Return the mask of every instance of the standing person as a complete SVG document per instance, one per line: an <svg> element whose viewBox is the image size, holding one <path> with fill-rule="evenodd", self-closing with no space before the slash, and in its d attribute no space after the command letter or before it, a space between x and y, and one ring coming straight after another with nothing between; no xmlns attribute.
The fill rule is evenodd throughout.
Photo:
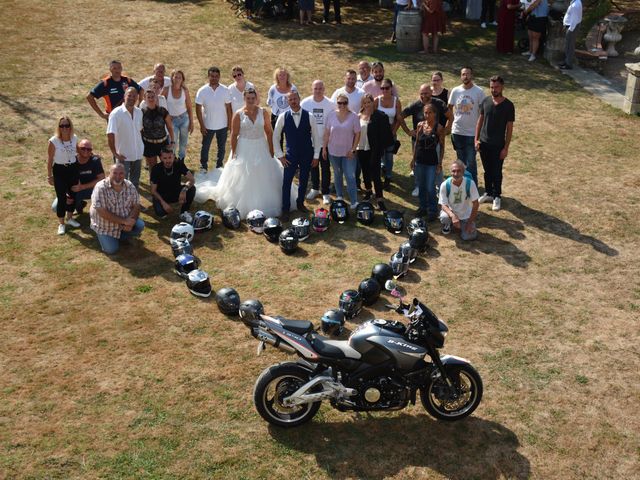
<svg viewBox="0 0 640 480"><path fill-rule="evenodd" d="M245 89L255 90L254 84L246 80L244 74L242 66L234 66L232 69L232 77L234 78L234 82L228 85L229 93L230 91L232 113L236 113L239 109L244 108L244 93Z"/></svg>
<svg viewBox="0 0 640 480"><path fill-rule="evenodd" d="M161 63L154 64L153 75L148 76L143 79L139 82L140 87L144 90L148 90L151 80L155 80L159 86L161 92L166 88L171 88L172 81L170 77L165 75L166 69L165 65Z"/></svg>
<svg viewBox="0 0 640 480"><path fill-rule="evenodd" d="M55 133L48 141L48 156L47 167L49 184L54 186L57 200L56 209L59 224L57 231L58 235L64 235L66 231L65 220L66 211L66 223L76 228L81 225L72 218L72 211L67 211L67 198L74 199L74 193L71 189L73 185L77 183L77 172L75 168L77 147L77 138L73 131L73 124L68 116L62 116L57 123Z"/></svg>
<svg viewBox="0 0 640 480"><path fill-rule="evenodd" d="M545 36L549 8L547 0L534 0L523 12L523 17L526 18L528 32L530 51L521 53L524 56L528 56L528 61L532 62L536 60L541 38Z"/></svg>
<svg viewBox="0 0 640 480"><path fill-rule="evenodd" d="M300 25L312 25L312 14L314 7L314 0L299 0L299 7Z"/></svg>
<svg viewBox="0 0 640 480"><path fill-rule="evenodd" d="M91 227L96 233L102 249L107 255L115 254L119 249L121 241L125 241L132 237L140 236L144 228L144 222L139 218L140 208L140 198L136 188L131 182L125 179L125 167L120 163L115 163L110 167L109 176L97 183L93 191L91 199L92 204L90 209Z"/></svg>
<svg viewBox="0 0 640 480"><path fill-rule="evenodd" d="M451 140L458 159L463 163L471 174L473 179L477 186L477 174L476 151L474 147L475 129L480 112L480 105L485 96L484 91L473 83L473 71L471 67L462 67L461 72L462 84L454 88L451 92L449 100L449 107L453 112L453 121L447 125L447 131L452 131Z"/></svg>
<svg viewBox="0 0 640 480"><path fill-rule="evenodd" d="M441 208L440 214L441 230L444 235L450 234L453 226L454 230L459 230L463 241L475 240L477 237L477 231L475 222L477 215L479 204L478 200L479 196L476 184L469 178L464 175L465 171L465 165L459 160L455 160L451 166L451 177L440 184L439 201Z"/></svg>
<svg viewBox="0 0 640 480"><path fill-rule="evenodd" d="M338 199L343 199L343 176L346 177L351 209L355 209L358 203L357 196L357 190L355 174L357 161L355 155L356 150L359 143L361 128L358 116L348 109L349 98L342 94L337 97L337 109L329 115L326 122L323 143L323 155L326 160L328 156L334 171L334 182Z"/></svg>
<svg viewBox="0 0 640 480"><path fill-rule="evenodd" d="M484 171L485 193L480 199L480 203L493 201L492 210L497 211L501 208L502 169L504 161L508 155L515 117L515 108L512 102L503 96L504 81L501 76L493 76L490 80L491 97L485 98L481 105L480 115L477 122L475 137L475 145L480 154Z"/></svg>
<svg viewBox="0 0 640 480"><path fill-rule="evenodd" d="M438 53L439 34L444 34L446 31L446 15L443 8L442 0L422 0L421 7L423 11L423 19L421 28L423 45L423 53L427 54L429 51L429 34L432 38L433 54Z"/></svg>
<svg viewBox="0 0 640 480"><path fill-rule="evenodd" d="M439 71L435 71L431 76L431 81L432 93L433 97L438 98L448 105L448 99L449 91L444 87L443 80L443 74Z"/></svg>
<svg viewBox="0 0 640 480"><path fill-rule="evenodd" d="M143 125L142 132L142 137L144 144L144 155L148 169L150 169L157 164L160 153L164 146L168 144L173 148L174 142L174 135L171 117L167 109L158 105L158 98L153 86L144 93L146 105L142 109L143 116L142 121Z"/></svg>
<svg viewBox="0 0 640 480"><path fill-rule="evenodd" d="M361 89L365 83L374 79L371 73L371 64L367 61L360 61L358 65L358 75L356 83L356 87Z"/></svg>
<svg viewBox="0 0 640 480"><path fill-rule="evenodd" d="M416 132L416 141L411 166L415 173L416 182L418 186L419 208L415 214L419 217L428 215L429 222L435 220L438 216L436 193L436 174L442 170L442 162L444 155L444 145L445 129L437 120L437 108L431 103L426 103L423 110L424 120L418 124Z"/></svg>
<svg viewBox="0 0 640 480"><path fill-rule="evenodd" d="M197 92L195 100L196 104L196 113L203 138L200 159L202 173L206 173L208 169L209 150L214 137L217 141L217 153L216 168L221 168L223 164L228 130L231 124L232 113L231 108L231 98L228 88L220 83L220 68L213 66L208 69L208 83L202 86Z"/></svg>
<svg viewBox="0 0 640 480"><path fill-rule="evenodd" d="M137 188L139 184L141 169L141 163L144 151L144 145L141 134L143 126L142 121L143 113L136 105L138 94L134 87L129 87L125 92L124 103L112 111L108 121L107 134L108 146L116 162L124 164L125 177Z"/></svg>
<svg viewBox="0 0 640 480"><path fill-rule="evenodd" d="M329 23L329 15L331 0L323 0L323 24ZM333 0L334 11L334 15L336 24L341 24L340 0Z"/></svg>
<svg viewBox="0 0 640 480"><path fill-rule="evenodd" d="M123 103L125 90L130 87L134 87L138 93L141 88L134 80L129 77L122 75L123 69L122 63L118 60L112 60L109 65L110 76L104 78L87 94L86 99L95 112L103 119L108 120L111 112ZM104 112L97 104L96 99L104 97L105 105Z"/></svg>
<svg viewBox="0 0 640 480"><path fill-rule="evenodd" d="M335 104L338 95L343 94L347 96L349 100L349 109L358 115L360 108L360 102L364 92L362 89L357 87L356 73L353 69L348 69L345 74L344 81L344 86L339 88L334 91L331 97L331 101Z"/></svg>
<svg viewBox="0 0 640 480"><path fill-rule="evenodd" d="M359 117L361 129L357 150L357 156L362 172L365 187L364 200L369 201L372 196L372 182L375 189L375 195L378 208L382 211L387 211L384 203L380 167L380 159L386 149L394 143L394 139L388 117L385 113L374 108L374 98L369 94L365 94L362 99Z"/></svg>
<svg viewBox="0 0 640 480"><path fill-rule="evenodd" d="M393 88L393 82L389 79L384 79L380 88L383 93L374 100L374 107L384 113L388 116L392 132L395 140L397 129L399 128L402 109L401 101L397 96L392 94ZM385 178L384 181L384 189L389 190L393 171L394 159L395 141L394 144L386 149L381 160L381 164Z"/></svg>
<svg viewBox="0 0 640 480"><path fill-rule="evenodd" d="M501 0L501 1L498 13L498 26L496 40L496 48L499 53L513 53L515 29L515 22L517 10L520 8L520 0Z"/></svg>
<svg viewBox="0 0 640 480"><path fill-rule="evenodd" d="M315 123L317 132L317 139L321 142L323 138L326 119L330 112L335 111L335 103L324 95L325 91L325 87L323 81L319 80L315 80L312 84L313 95L305 98L300 104L302 108L311 114L311 119ZM311 168L311 179L312 187L306 197L307 200L312 200L322 193L323 197L323 203L327 204L330 202L329 193L331 177L331 171L329 161L324 159L319 151L319 155L315 157L319 159L319 165L316 165Z"/></svg>
<svg viewBox="0 0 640 480"><path fill-rule="evenodd" d="M171 117L174 133L174 153L177 153L177 160L184 162L189 136L193 131L194 125L192 104L189 91L185 84L185 74L180 70L174 70L171 74L171 87L165 89L165 93L167 104L167 108Z"/></svg>
<svg viewBox="0 0 640 480"><path fill-rule="evenodd" d="M559 65L560 69L572 69L575 59L575 43L578 30L582 20L582 4L581 0L572 0L563 18L563 27L565 31L565 61Z"/></svg>
<svg viewBox="0 0 640 480"><path fill-rule="evenodd" d="M487 19L492 26L496 26L500 24L495 21L495 0L482 0L481 14L480 19L481 24L481 28L486 29L487 27Z"/></svg>
<svg viewBox="0 0 640 480"><path fill-rule="evenodd" d="M400 12L404 10L409 10L413 8L417 8L417 0L395 0L394 7L393 26L393 30L392 35L390 41L394 43L396 42L396 35L397 19Z"/></svg>
<svg viewBox="0 0 640 480"><path fill-rule="evenodd" d="M156 96L156 103L157 105L166 109L168 108L167 99L162 93L163 91L160 86L160 83L155 80L157 79L151 79L148 84L149 89L141 89L141 92L146 92L148 90L155 92ZM139 108L143 110L146 107L145 94L143 93L141 95L142 100L139 105Z"/></svg>
<svg viewBox="0 0 640 480"><path fill-rule="evenodd" d="M299 181L296 199L296 208L303 213L310 212L304 205L305 194L311 168L318 166L321 147L321 138L318 134L317 123L309 112L301 107L299 93L294 89L287 96L290 109L281 114L278 118L273 133L273 142L275 155L280 161L284 168L282 187L282 221L289 221L292 182L296 172L299 168ZM282 149L277 140L284 136L286 140L286 154Z"/></svg>
<svg viewBox="0 0 640 480"><path fill-rule="evenodd" d="M385 72L383 64L380 62L374 62L372 66L373 79L365 83L362 88L365 93L369 93L375 98L383 94L381 86L385 76ZM399 96L397 89L394 85L392 89L392 94L397 97Z"/></svg>
<svg viewBox="0 0 640 480"><path fill-rule="evenodd" d="M77 183L70 188L74 194L74 203L71 204L67 203L67 211L74 210L81 215L86 204L86 200L90 199L95 185L101 180L105 178L104 172L100 156L93 154L93 150L91 142L87 139L83 139L78 142L76 161L75 165L76 171Z"/></svg>
<svg viewBox="0 0 640 480"><path fill-rule="evenodd" d="M292 90L297 90L297 87L292 83L290 74L286 68L282 67L277 67L274 72L274 84L269 88L267 100L267 104L271 109L271 124L273 129L279 116L279 115L289 110L288 95Z"/></svg>
<svg viewBox="0 0 640 480"><path fill-rule="evenodd" d="M176 162L174 157L173 150L164 145L160 153L160 162L152 167L151 174L151 193L153 200L154 211L158 217L163 218L174 211L170 203L180 203L180 214L189 210L195 196L195 180L192 173L183 162ZM182 177L186 177L186 182L182 184Z"/></svg>

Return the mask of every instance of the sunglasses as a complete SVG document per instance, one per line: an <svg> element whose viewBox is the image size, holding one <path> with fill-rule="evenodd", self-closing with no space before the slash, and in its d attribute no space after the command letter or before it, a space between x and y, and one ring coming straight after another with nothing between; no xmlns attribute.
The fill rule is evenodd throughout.
<svg viewBox="0 0 640 480"><path fill-rule="evenodd" d="M244 74L240 73L235 73L237 74L233 74L232 77L235 78L240 77Z"/></svg>
<svg viewBox="0 0 640 480"><path fill-rule="evenodd" d="M59 128L71 128L71 125L69 124L61 124L60 123Z"/></svg>
<svg viewBox="0 0 640 480"><path fill-rule="evenodd" d="M79 147L79 150L87 151L88 152L92 152L92 148L90 147Z"/></svg>
<svg viewBox="0 0 640 480"><path fill-rule="evenodd" d="M391 87L385 86L384 87L380 87L381 90L390 90Z"/></svg>
<svg viewBox="0 0 640 480"><path fill-rule="evenodd" d="M348 102L344 101L340 101L336 103L339 105L348 105Z"/></svg>

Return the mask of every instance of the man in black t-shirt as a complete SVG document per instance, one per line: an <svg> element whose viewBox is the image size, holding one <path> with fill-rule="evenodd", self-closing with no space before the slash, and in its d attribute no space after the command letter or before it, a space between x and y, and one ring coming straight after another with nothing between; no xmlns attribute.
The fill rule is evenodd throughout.
<svg viewBox="0 0 640 480"><path fill-rule="evenodd" d="M180 203L180 213L188 211L195 196L195 180L193 174L182 161L176 161L172 150L166 146L160 151L160 162L151 168L151 192L153 199L153 206L156 213L160 218L164 218L174 210L170 203ZM182 183L182 176L186 177L186 183Z"/></svg>
<svg viewBox="0 0 640 480"><path fill-rule="evenodd" d="M479 151L484 171L485 192L479 199L479 203L493 202L492 211L499 211L501 206L502 166L508 154L515 118L515 108L512 102L503 96L504 79L498 75L490 78L490 86L491 96L484 99L480 106L480 115L476 126L475 139L475 148Z"/></svg>
<svg viewBox="0 0 640 480"><path fill-rule="evenodd" d="M117 60L112 60L109 65L110 75L98 82L92 90L87 94L86 98L89 104L100 117L108 121L110 112L123 103L125 90L129 87L134 87L140 93L141 88L134 80L129 77L122 75L123 68L121 62ZM104 98L105 104L105 111L103 112L96 102L97 98Z"/></svg>

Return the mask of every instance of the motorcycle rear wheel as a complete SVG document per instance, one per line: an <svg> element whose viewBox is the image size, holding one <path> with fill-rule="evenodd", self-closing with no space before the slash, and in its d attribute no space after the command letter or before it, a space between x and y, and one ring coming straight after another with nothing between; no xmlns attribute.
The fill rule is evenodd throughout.
<svg viewBox="0 0 640 480"><path fill-rule="evenodd" d="M428 413L438 420L453 421L459 420L469 415L478 407L483 395L483 386L481 378L477 371L470 365L454 365L456 366L445 367L450 378L453 383L453 392L441 377L431 381L420 390L421 402Z"/></svg>
<svg viewBox="0 0 640 480"><path fill-rule="evenodd" d="M264 370L257 380L254 389L254 403L257 410L264 420L276 426L287 428L298 426L311 420L321 406L321 401L290 407L283 405L282 401L310 380L308 371L294 363L288 362L272 366Z"/></svg>

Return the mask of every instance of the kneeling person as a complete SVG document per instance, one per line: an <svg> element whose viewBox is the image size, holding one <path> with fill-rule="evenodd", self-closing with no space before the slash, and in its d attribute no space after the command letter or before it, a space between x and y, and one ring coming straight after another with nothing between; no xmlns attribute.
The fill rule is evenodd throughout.
<svg viewBox="0 0 640 480"><path fill-rule="evenodd" d="M114 254L119 250L120 242L129 238L139 236L144 228L144 222L139 218L140 206L140 198L136 188L130 181L125 179L125 166L121 163L116 163L110 167L109 176L95 185L91 198L92 204L90 209L91 227L96 233L102 249L108 255Z"/></svg>
<svg viewBox="0 0 640 480"><path fill-rule="evenodd" d="M475 222L477 215L479 204L478 200L479 196L477 188L470 175L465 175L465 165L459 160L455 160L451 166L451 177L442 183L440 187L439 202L441 206L440 219L442 226L442 234L450 234L452 226L460 232L462 240L473 240L477 238L477 232Z"/></svg>
<svg viewBox="0 0 640 480"><path fill-rule="evenodd" d="M172 150L168 147L164 147L160 154L160 162L153 167L151 171L151 192L153 199L153 206L156 213L161 219L174 211L171 203L180 203L180 213L188 211L195 196L196 189L194 185L195 181L192 173L182 161L176 161ZM186 179L186 183L182 185L182 179L183 175Z"/></svg>

